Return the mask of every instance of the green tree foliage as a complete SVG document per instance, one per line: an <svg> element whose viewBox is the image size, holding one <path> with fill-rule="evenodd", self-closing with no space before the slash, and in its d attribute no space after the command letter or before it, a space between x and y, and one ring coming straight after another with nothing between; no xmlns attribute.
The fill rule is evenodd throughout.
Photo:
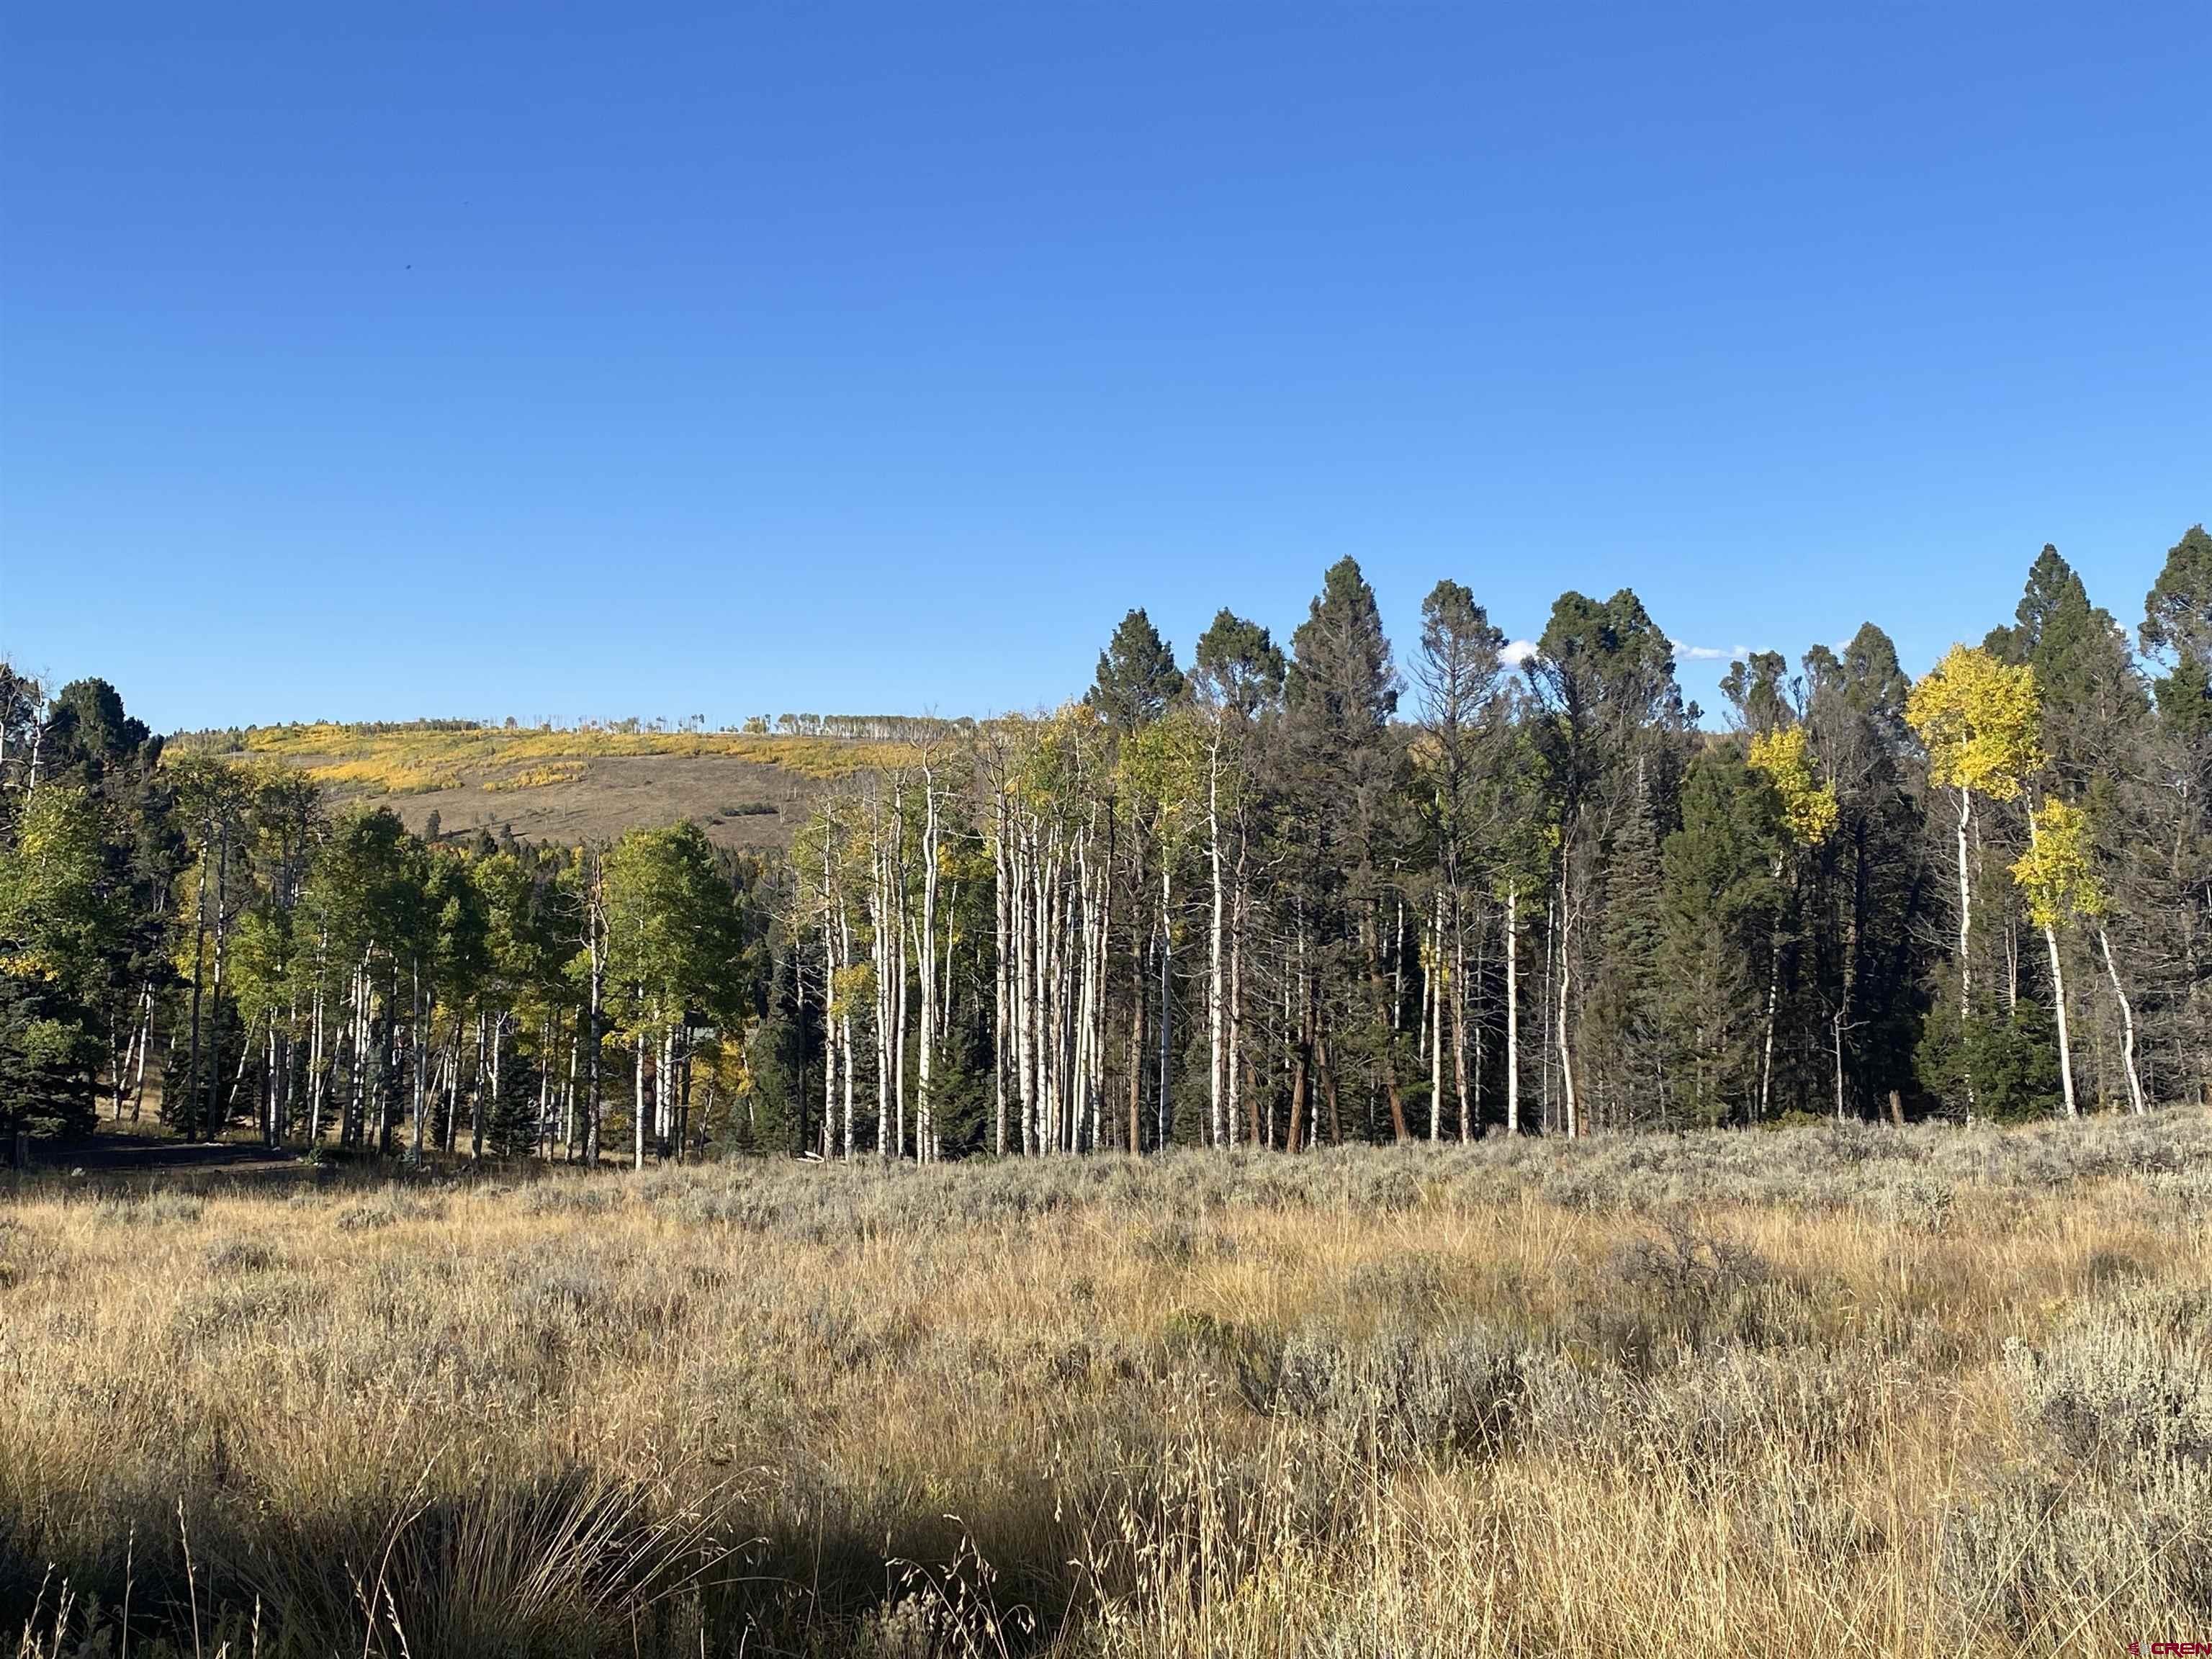
<svg viewBox="0 0 2212 1659"><path fill-rule="evenodd" d="M1122 732L1133 731L1158 719L1187 690L1169 644L1162 639L1143 609L1132 609L1124 618L1099 658L1095 682L1085 700L1111 727Z"/></svg>
<svg viewBox="0 0 2212 1659"><path fill-rule="evenodd" d="M100 1014L109 961L125 922L117 895L107 879L99 811L88 790L70 786L46 786L32 793L15 821L7 858L0 862L0 1130L50 1133L89 1127L94 1110L94 1071L100 1056Z"/></svg>
<svg viewBox="0 0 2212 1659"><path fill-rule="evenodd" d="M1780 802L1771 784L1750 766L1733 744L1723 743L1704 749L1686 774L1681 793L1681 823L1664 842L1661 910L1662 930L1655 964L1668 1036L1664 1051L1682 1116L1707 1124L1750 1119L1757 1099L1765 988L1759 981L1782 900L1773 856L1784 832Z"/></svg>
<svg viewBox="0 0 2212 1659"><path fill-rule="evenodd" d="M492 825L418 836L388 807L331 808L304 774L155 738L102 680L47 688L0 665L0 1124L71 1130L152 1099L182 1133L232 1130L430 1156L592 1155L604 1127L640 1159L711 1144L811 1156L1292 1145L1499 1126L1549 1132L1942 1112L2005 1117L2206 1097L2212 1083L2212 545L2195 526L2166 555L2138 633L2156 681L2055 548L2036 556L2010 620L1913 684L1880 628L1802 653L1750 653L1723 678L1729 730L1703 731L1675 680L1673 646L1633 592L1561 595L1520 673L1473 590L1444 580L1425 596L1408 708L1374 590L1351 559L1331 567L1285 650L1261 624L1224 608L1199 638L1188 675L1140 608L1114 630L1084 700L1047 717L898 725L906 750L822 768L830 793L787 855L730 853L690 824L639 829L610 847L532 847Z"/></svg>
<svg viewBox="0 0 2212 1659"><path fill-rule="evenodd" d="M2146 598L2144 617L2137 634L2142 650L2166 667L2155 686L2160 709L2168 721L2192 738L2212 731L2212 536L2199 524L2191 527L2168 552L2158 578Z"/></svg>
<svg viewBox="0 0 2212 1659"><path fill-rule="evenodd" d="M1285 732L1287 789L1301 804L1293 836L1315 951L1345 994L1324 1012L1324 1024L1335 1027L1339 1054L1362 1061L1386 1097L1393 1136L1407 1138L1397 1030L1382 999L1389 966L1384 960L1386 875L1398 851L1406 746L1390 722L1398 703L1399 681L1375 596L1356 562L1347 557L1331 567L1294 636L1285 684Z"/></svg>

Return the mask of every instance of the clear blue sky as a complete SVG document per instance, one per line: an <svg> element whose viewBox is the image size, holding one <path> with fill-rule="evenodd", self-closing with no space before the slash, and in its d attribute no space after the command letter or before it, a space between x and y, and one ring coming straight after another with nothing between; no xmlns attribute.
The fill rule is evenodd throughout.
<svg viewBox="0 0 2212 1659"><path fill-rule="evenodd" d="M159 726L308 717L666 715L1033 707L1078 691L1121 612L1142 603L1182 652L1224 603L1288 633L1329 562L1354 554L1376 585L1403 660L1426 588L1450 574L1526 637L1561 588L1631 586L1686 644L1801 649L1881 621L1913 667L2008 617L2031 556L2054 540L2130 625L2164 550L2212 504L2212 7L1229 5L1076 6L11 6L0 56L0 648L33 669L106 675ZM1718 663L1685 660L1685 686L1711 705Z"/></svg>

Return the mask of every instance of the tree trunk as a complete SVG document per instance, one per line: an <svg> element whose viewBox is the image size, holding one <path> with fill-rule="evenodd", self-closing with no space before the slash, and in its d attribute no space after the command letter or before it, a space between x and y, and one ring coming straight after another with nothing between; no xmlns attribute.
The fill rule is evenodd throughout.
<svg viewBox="0 0 2212 1659"><path fill-rule="evenodd" d="M634 1171L641 1172L645 1165L649 1113L647 1077L647 1041L641 1024L633 1041L634 1068Z"/></svg>
<svg viewBox="0 0 2212 1659"><path fill-rule="evenodd" d="M1560 922L1557 969L1557 1038L1565 1118L1565 1133L1570 1139L1579 1137L1580 1128L1577 1093L1570 1042L1570 1003L1572 981L1571 964L1572 943L1567 898L1563 887L1560 902Z"/></svg>
<svg viewBox="0 0 2212 1659"><path fill-rule="evenodd" d="M1769 979L1764 1008L1760 1072L1757 1115L1761 1121L1769 1115L1774 1039L1778 1000L1782 931L1778 916L1770 928ZM1778 883L1780 857L1778 854L1774 874Z"/></svg>
<svg viewBox="0 0 2212 1659"><path fill-rule="evenodd" d="M2122 1016L2124 1072L2129 1090L2131 1112L2139 1115L2148 1110L2145 1093L2139 1074L2136 1055L2136 1032L2131 1003L2124 991L2110 944L2108 930L2099 927L2100 946Z"/></svg>
<svg viewBox="0 0 2212 1659"><path fill-rule="evenodd" d="M1003 1159L1008 1152L1008 1104L1006 1079L1008 1049L1008 969L1010 939L1009 866L1006 849L1007 810L1002 789L994 797L995 833L994 839L994 998L993 1066L994 1113L994 1152Z"/></svg>
<svg viewBox="0 0 2212 1659"><path fill-rule="evenodd" d="M1227 1136L1223 1092L1225 886L1218 801L1220 727L1218 720L1209 761L1207 787L1208 848L1212 884L1208 979L1209 1065L1209 1143L1218 1148L1226 1145Z"/></svg>
<svg viewBox="0 0 2212 1659"><path fill-rule="evenodd" d="M1170 1000L1172 951L1171 893L1172 860L1167 857L1164 847L1161 870L1158 962L1159 1014L1158 1049L1158 1092L1157 1105L1157 1146L1164 1151L1172 1144L1173 1119L1170 1075L1172 1011Z"/></svg>
<svg viewBox="0 0 2212 1659"><path fill-rule="evenodd" d="M1966 1030L1971 1011L1971 943L1972 890L1969 851L1969 833L1972 818L1972 796L1964 788L1955 791L1957 871L1960 895L1958 942L1960 1004L1959 1012L1964 1064ZM1974 1087L1970 1066L1966 1071L1968 1116L1972 1117L1974 1108Z"/></svg>
<svg viewBox="0 0 2212 1659"><path fill-rule="evenodd" d="M214 894L214 965L210 993L210 1022L206 1124L210 1139L219 1134L221 1121L217 1112L217 1086L221 1068L221 1011L227 963L228 921L223 900L228 886L228 832L227 824L219 836L216 878Z"/></svg>
<svg viewBox="0 0 2212 1659"><path fill-rule="evenodd" d="M202 1004L205 951L208 860L205 847L202 847L200 879L198 884L195 921L194 960L190 1016L191 1038L180 1125L185 1139L197 1139L198 1083L203 1024ZM165 1096L168 1093L165 1077Z"/></svg>
<svg viewBox="0 0 2212 1659"><path fill-rule="evenodd" d="M1482 1066L1481 1035L1479 1024L1474 1034L1475 1060L1472 1092L1468 1070L1468 1039L1469 984L1466 973L1464 910L1459 892L1455 888L1451 914L1452 964L1448 989L1453 1030L1454 1084L1459 1138L1463 1145L1471 1139L1480 1110ZM1481 942L1479 938L1475 984L1478 988L1484 981Z"/></svg>
<svg viewBox="0 0 2212 1659"><path fill-rule="evenodd" d="M1411 1139L1406 1118L1397 1070L1395 1037L1397 1024L1395 1006L1385 1009L1386 980L1380 958L1380 931L1370 906L1363 906L1362 928L1367 957L1368 982L1373 1012L1383 1037L1383 1078L1395 1141L1401 1145Z"/></svg>
<svg viewBox="0 0 2212 1659"><path fill-rule="evenodd" d="M2051 978L2051 999L2060 1060L2063 1098L2067 1116L2071 1120L2079 1116L2071 1061L2070 1038L2063 963L2055 923L2046 922L2041 925ZM2032 848L2040 842L2035 811L2031 808L2027 814Z"/></svg>
<svg viewBox="0 0 2212 1659"><path fill-rule="evenodd" d="M1431 933L1426 977L1431 1085L1429 1139L1432 1146L1441 1140L1443 1080L1444 972L1443 893L1440 886L1433 898L1433 924Z"/></svg>
<svg viewBox="0 0 2212 1659"><path fill-rule="evenodd" d="M1504 927L1506 1109L1508 1134L1516 1136L1521 1133L1518 999L1517 979L1518 935L1517 922L1517 886L1509 884L1506 895Z"/></svg>

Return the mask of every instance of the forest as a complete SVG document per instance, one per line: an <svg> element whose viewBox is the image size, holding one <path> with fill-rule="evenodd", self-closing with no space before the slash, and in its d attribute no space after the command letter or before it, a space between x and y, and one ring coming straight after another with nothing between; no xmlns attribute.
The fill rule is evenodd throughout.
<svg viewBox="0 0 2212 1659"><path fill-rule="evenodd" d="M55 686L0 668L0 1131L76 1135L107 1120L332 1153L647 1162L732 1152L911 1161L1236 1145L1297 1153L1320 1145L1855 1120L2024 1120L2204 1099L2212 1056L2205 980L2212 963L2212 536L2194 526L2168 550L2130 633L2051 546L2033 560L2012 618L1910 679L1883 629L1732 664L1712 719L1683 697L1668 635L1632 592L1562 595L1532 648L1513 648L1468 586L1443 580L1423 600L1419 639L1395 649L1358 563L1339 562L1287 640L1224 608L1182 658L1139 609L1112 631L1088 690L1054 711L963 721L785 715L779 727L811 743L865 744L778 851L732 851L683 822L568 846L404 824L385 800L342 800L278 753L234 758L152 732L100 678Z"/></svg>

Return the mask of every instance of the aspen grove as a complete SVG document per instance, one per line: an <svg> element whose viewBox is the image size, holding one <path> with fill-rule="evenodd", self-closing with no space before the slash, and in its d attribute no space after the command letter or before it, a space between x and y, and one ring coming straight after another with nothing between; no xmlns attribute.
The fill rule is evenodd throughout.
<svg viewBox="0 0 2212 1659"><path fill-rule="evenodd" d="M2212 538L2195 527L2169 551L2131 639L2053 548L2035 558L2013 619L1910 682L1884 632L1733 664L1717 721L1683 699L1668 638L1632 592L1562 595L1536 641L1514 648L1465 586L1437 583L1410 650L1395 652L1358 566L1340 562L1288 638L1224 609L1182 659L1139 609L1115 629L1085 695L1049 713L964 720L784 719L786 729L872 745L773 853L732 853L687 822L576 846L406 827L387 805L335 802L300 771L156 738L97 679L54 690L0 672L0 1129L62 1134L154 1110L182 1136L247 1128L268 1145L408 1155L652 1160L740 1149L848 1160L1145 1152L1181 1144L1299 1152L1320 1144L1837 1120L2064 1116L2205 1098L2212 1072Z"/></svg>

